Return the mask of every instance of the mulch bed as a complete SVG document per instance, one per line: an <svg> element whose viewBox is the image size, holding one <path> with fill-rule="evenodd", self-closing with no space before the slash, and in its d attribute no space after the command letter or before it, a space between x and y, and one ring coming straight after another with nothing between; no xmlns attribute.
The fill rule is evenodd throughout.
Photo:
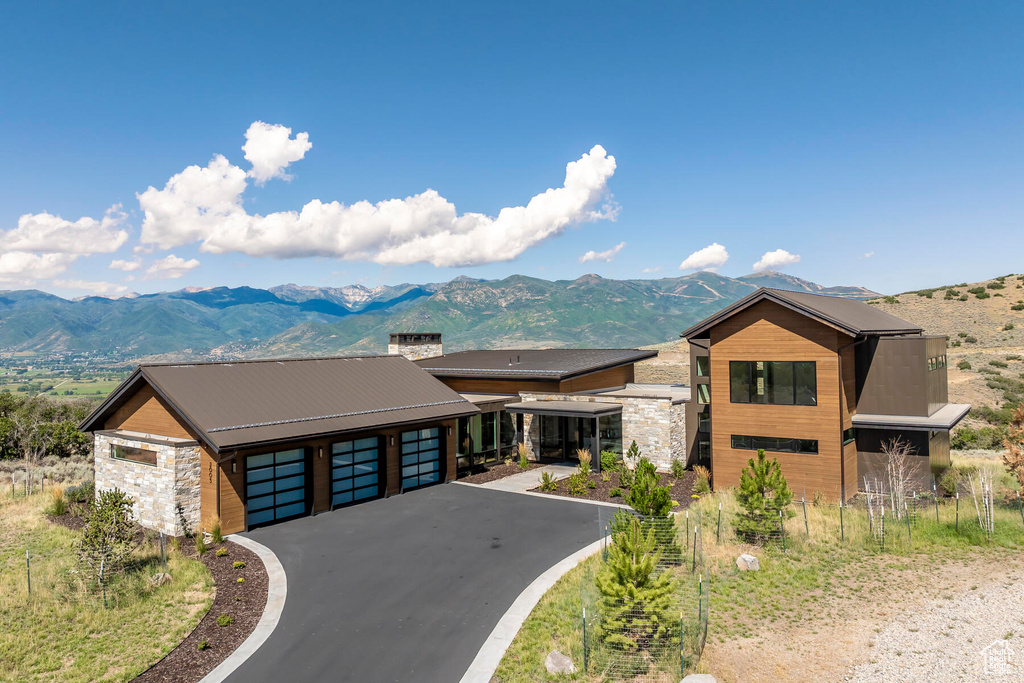
<svg viewBox="0 0 1024 683"><path fill-rule="evenodd" d="M179 552L193 559L198 559L209 568L215 584L213 602L209 611L187 637L161 660L133 680L148 683L196 683L228 657L255 629L263 613L268 594L269 579L263 563L255 553L231 541L226 541L219 545L209 544L207 552L199 556L192 541L182 538ZM68 514L58 517L46 515L50 522L80 532L84 527L84 506L73 506ZM233 616L234 622L222 628L216 620L223 614ZM138 526L135 539L141 543L146 539L146 531ZM221 546L227 549L227 555L218 558L216 553ZM245 562L245 568L235 570L232 564L237 561ZM203 641L208 642L209 648L200 651L198 646ZM242 584L236 580L240 577L246 579Z"/></svg>
<svg viewBox="0 0 1024 683"><path fill-rule="evenodd" d="M476 474L472 474L458 477L459 481L476 484L481 484L493 481L517 474L544 466L541 463L531 462L526 470L519 468L518 461L508 465L502 464L494 465L487 470Z"/></svg>
<svg viewBox="0 0 1024 683"><path fill-rule="evenodd" d="M588 478L595 484L595 488L587 488L585 494L581 496L572 496L566 492L567 479L558 480L558 488L554 491L542 491L537 487L530 491L556 496L599 501L625 505L624 497L628 489L620 484L618 472L611 474L610 481L603 481L601 475L592 473ZM661 473L660 485L669 486L670 498L679 503L678 509L685 509L694 501L692 497L694 484L696 477L692 471L686 471L683 477L677 478L669 474ZM613 488L619 488L623 494L614 498L610 494Z"/></svg>
<svg viewBox="0 0 1024 683"><path fill-rule="evenodd" d="M263 613L267 598L269 581L264 565L255 553L229 540L222 544L228 551L227 556L217 557L215 552L220 546L209 545L209 549L200 559L210 570L216 585L213 605L189 636L163 659L134 680L143 682L192 683L200 680L230 655L253 632ZM224 613L233 617L235 622L223 627L216 620ZM238 560L246 563L243 569L233 569L232 564ZM181 550L195 558L194 546ZM208 641L209 649L199 650L198 646L203 641ZM246 578L244 583L236 582L239 577Z"/></svg>

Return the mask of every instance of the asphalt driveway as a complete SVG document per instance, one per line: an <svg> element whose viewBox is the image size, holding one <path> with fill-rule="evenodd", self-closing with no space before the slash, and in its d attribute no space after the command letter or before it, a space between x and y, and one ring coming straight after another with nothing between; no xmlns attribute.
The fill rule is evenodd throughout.
<svg viewBox="0 0 1024 683"><path fill-rule="evenodd" d="M232 682L266 683L328 681L454 683L460 679L497 622L523 589L552 565L599 538L598 507L569 501L447 484L256 530L245 535L275 551L287 574L288 595L279 625L258 651L227 679Z"/></svg>

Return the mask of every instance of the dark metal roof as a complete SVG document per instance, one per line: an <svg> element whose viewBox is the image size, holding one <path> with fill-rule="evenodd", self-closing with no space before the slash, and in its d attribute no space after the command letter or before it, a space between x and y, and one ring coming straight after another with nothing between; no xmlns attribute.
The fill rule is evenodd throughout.
<svg viewBox="0 0 1024 683"><path fill-rule="evenodd" d="M888 429L893 428L922 431L939 430L950 430L966 416L971 406L967 404L947 404L929 416L870 414L855 414L852 418L853 426L860 428L869 428Z"/></svg>
<svg viewBox="0 0 1024 683"><path fill-rule="evenodd" d="M698 337L722 321L762 300L769 300L813 318L853 336L867 335L919 334L923 331L921 327L857 300L835 296L762 288L749 295L684 331L680 336L686 338Z"/></svg>
<svg viewBox="0 0 1024 683"><path fill-rule="evenodd" d="M480 412L472 404L400 355L211 363L142 365L82 425L84 431L96 429L132 392L131 387L145 380L179 413L180 417L217 451L377 428L392 425L452 418Z"/></svg>
<svg viewBox="0 0 1024 683"><path fill-rule="evenodd" d="M502 379L563 380L580 375L634 363L657 355L657 351L633 349L530 349L526 350L475 350L458 352L416 361L417 365L438 377L465 377Z"/></svg>
<svg viewBox="0 0 1024 683"><path fill-rule="evenodd" d="M505 410L512 414L521 413L543 415L577 417L593 417L621 413L622 405L618 403L562 400L542 400L511 403L505 405Z"/></svg>

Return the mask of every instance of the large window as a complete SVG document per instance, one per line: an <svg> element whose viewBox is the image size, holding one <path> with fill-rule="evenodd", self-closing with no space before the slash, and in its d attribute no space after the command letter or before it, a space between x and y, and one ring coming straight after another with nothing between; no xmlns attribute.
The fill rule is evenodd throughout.
<svg viewBox="0 0 1024 683"><path fill-rule="evenodd" d="M502 410L483 413L469 417L460 418L458 422L457 451L457 465L460 470L497 463L502 457L514 457L517 447L517 437L515 417Z"/></svg>
<svg viewBox="0 0 1024 683"><path fill-rule="evenodd" d="M817 440L771 437L732 435L731 440L733 449L774 451L788 453L818 454L818 444Z"/></svg>
<svg viewBox="0 0 1024 683"><path fill-rule="evenodd" d="M115 459L132 461L137 463L156 466L157 462L157 451L124 445L112 444L110 447L110 456Z"/></svg>
<svg viewBox="0 0 1024 683"><path fill-rule="evenodd" d="M614 452L621 456L623 452L622 435L622 419L621 414L615 414L598 417L599 443L599 451L607 451Z"/></svg>
<svg viewBox="0 0 1024 683"><path fill-rule="evenodd" d="M842 438L842 442L844 446L856 440L854 428L850 428L843 431Z"/></svg>
<svg viewBox="0 0 1024 683"><path fill-rule="evenodd" d="M706 411L698 414L698 431L706 433L711 431L711 418L709 412Z"/></svg>
<svg viewBox="0 0 1024 683"><path fill-rule="evenodd" d="M730 398L733 403L749 403L811 406L816 405L816 364L812 361L730 361Z"/></svg>

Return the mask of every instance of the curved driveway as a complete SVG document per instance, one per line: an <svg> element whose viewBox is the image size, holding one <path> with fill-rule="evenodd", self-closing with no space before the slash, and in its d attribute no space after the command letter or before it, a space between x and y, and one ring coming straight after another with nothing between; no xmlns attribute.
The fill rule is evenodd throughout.
<svg viewBox="0 0 1024 683"><path fill-rule="evenodd" d="M325 680L331 681L451 683L460 680L495 625L523 589L549 567L599 538L597 506L458 485L437 486L248 532L247 536L273 550L284 566L288 584L287 600L278 627L257 652L227 679L233 683L294 683Z"/></svg>

